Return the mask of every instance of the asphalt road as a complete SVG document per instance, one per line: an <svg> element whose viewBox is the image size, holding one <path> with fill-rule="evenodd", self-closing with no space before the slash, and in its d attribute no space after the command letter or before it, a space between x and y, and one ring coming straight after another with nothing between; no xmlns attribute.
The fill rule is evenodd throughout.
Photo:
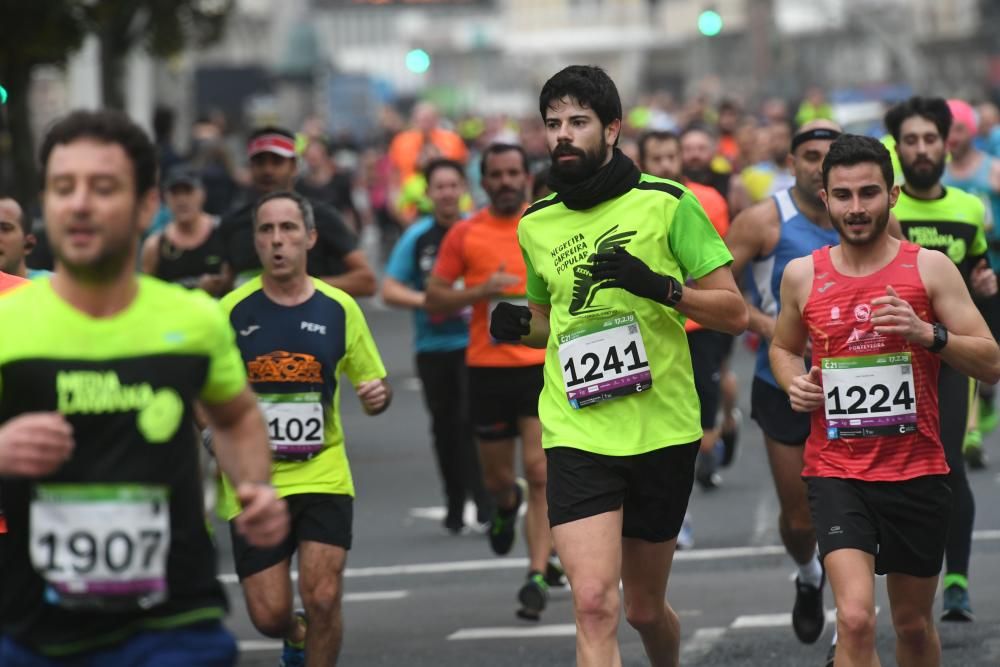
<svg viewBox="0 0 1000 667"><path fill-rule="evenodd" d="M442 528L441 494L428 436L428 425L412 365L408 316L367 304L365 310L397 392L392 408L381 417L366 417L349 391L343 394L344 425L357 491L354 538L345 585L345 638L340 664L429 666L572 665L575 653L571 597L568 590L555 590L540 623L524 622L515 617L516 593L527 569L522 540L506 558L494 558L483 535L448 536ZM792 563L781 548L776 525L777 506L758 429L745 416L738 460L724 474L724 486L710 494L695 488L690 505L695 524L695 549L679 554L673 569L668 598L681 617L683 666L796 666L823 665L833 625L814 646L801 645L794 637L788 620L794 596ZM998 465L971 475L979 509L972 560L971 593L977 621L970 624L940 624L944 665L959 667L997 667L1000 659L1000 516L993 510L1000 501L1000 447L995 436L987 440ZM276 665L281 643L260 636L248 621L233 570L226 531L221 533L221 571L233 606L228 624L241 641L242 666ZM894 641L883 584L879 582L878 646L883 666L895 665ZM625 665L647 665L638 635L623 620L619 634ZM734 366L741 379L743 413L748 415L751 356L739 345Z"/></svg>

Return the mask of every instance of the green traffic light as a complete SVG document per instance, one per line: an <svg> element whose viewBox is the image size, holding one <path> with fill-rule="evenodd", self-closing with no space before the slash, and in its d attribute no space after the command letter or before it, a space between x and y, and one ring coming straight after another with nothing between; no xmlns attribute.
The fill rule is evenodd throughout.
<svg viewBox="0 0 1000 667"><path fill-rule="evenodd" d="M5 104L8 98L8 94L5 88L0 84L0 105Z"/></svg>
<svg viewBox="0 0 1000 667"><path fill-rule="evenodd" d="M405 61L406 68L410 71L418 74L427 72L430 66L431 60L430 56L424 49L413 49L406 54Z"/></svg>
<svg viewBox="0 0 1000 667"><path fill-rule="evenodd" d="M706 10L701 13L698 18L698 29L701 34L709 37L718 35L722 31L723 25L723 21L721 16L717 11L711 10Z"/></svg>

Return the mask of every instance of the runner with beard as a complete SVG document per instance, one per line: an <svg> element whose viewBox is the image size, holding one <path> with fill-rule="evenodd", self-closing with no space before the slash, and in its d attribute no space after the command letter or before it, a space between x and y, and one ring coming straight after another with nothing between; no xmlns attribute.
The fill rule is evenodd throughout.
<svg viewBox="0 0 1000 667"><path fill-rule="evenodd" d="M715 445L726 440L716 423L721 403L730 427L728 442L735 443L735 420L731 413L736 403L736 395L731 395L721 401L723 368L731 352L734 337L701 327L696 321L690 319L685 322L696 389L701 405L701 424L704 431L696 468L696 480L703 489L710 490L718 487L722 480L716 469L732 460L732 455L723 444L717 457ZM695 196L720 236L724 238L728 232L730 223L728 207L723 197L712 187L685 180L682 175L679 138L671 132L651 131L639 137L639 165L642 171L656 177L683 183ZM693 544L691 519L687 516L678 542L680 548L690 548ZM737 387L735 376L726 385L731 388Z"/></svg>
<svg viewBox="0 0 1000 667"><path fill-rule="evenodd" d="M997 292L997 279L986 258L987 246L984 230L985 207L980 199L956 188L941 185L947 155L946 142L952 122L952 116L945 99L914 97L888 110L884 123L893 138L905 181L894 209L906 239L923 247L944 252L958 268L970 290L978 296L991 296ZM948 481L953 495L952 511L946 554L942 620L971 621L973 617L968 591L968 577L975 509L974 498L966 473L962 451L969 404L969 379L947 363L942 365L939 380L941 438L950 469Z"/></svg>
<svg viewBox="0 0 1000 667"><path fill-rule="evenodd" d="M556 193L534 204L523 216L517 232L527 267L528 306L501 303L494 312L490 331L495 338L545 349L545 383L538 403L548 468L549 519L557 549L573 588L578 666L621 664L617 633L620 611L619 582L623 589L626 620L639 632L652 665L679 664L680 619L666 602L666 588L678 534L687 507L702 430L683 321L690 317L709 328L737 335L746 327L746 309L728 267L730 254L693 195L682 186L643 174L615 147L621 130L622 108L616 86L602 69L590 66L571 66L554 75L542 88L539 105L553 162L548 183ZM695 285L681 284L689 276Z"/></svg>
<svg viewBox="0 0 1000 667"><path fill-rule="evenodd" d="M962 277L947 257L888 235L889 210L898 198L889 152L876 139L845 134L833 142L823 163L823 199L842 242L788 263L781 284L781 307L769 355L774 375L788 394L793 410L812 416L802 472L809 489L809 503L823 561L835 597L839 635L836 664L842 666L879 665L876 649L875 574L885 574L896 640L896 663L902 667L933 667L941 664L941 649L932 610L949 524L950 491L946 479L948 468L939 433L937 374L941 360L984 381L995 382L1000 375L1000 351L970 297ZM810 341L812 361L808 366L803 359Z"/></svg>
<svg viewBox="0 0 1000 667"><path fill-rule="evenodd" d="M750 204L749 196L740 178L731 171L720 171L717 167L718 161L725 162L721 158L717 160L716 137L708 127L700 124L694 124L681 131L680 138L683 172L684 177L690 181L713 187L723 196L727 202L731 215L735 215Z"/></svg>
<svg viewBox="0 0 1000 667"><path fill-rule="evenodd" d="M792 613L792 627L798 639L806 644L816 642L824 628L823 589L825 581L816 552L816 538L806 500L806 488L801 479L803 448L809 432L808 419L794 412L772 373L768 359L768 346L773 335L779 304L777 296L783 273L788 263L817 249L837 242L838 237L820 198L823 160L833 140L840 135L840 127L831 121L819 120L804 126L792 141L792 165L796 185L746 210L735 218L727 242L734 258L732 269L740 277L748 267L751 279L750 329L760 336L751 397L752 417L761 428L780 509L778 524L783 544L798 568L795 584L796 595Z"/></svg>
<svg viewBox="0 0 1000 667"><path fill-rule="evenodd" d="M517 241L517 229L524 210L529 178L527 156L518 145L493 143L484 150L481 163L482 185L491 203L465 221L457 222L445 235L426 286L425 308L430 315L451 315L471 306L472 310L466 354L471 415L478 446L485 487L492 496L496 507L489 530L490 547L496 555L507 555L514 545L519 507L526 501L525 534L530 561L527 576L517 595L521 606L517 616L530 620L538 620L547 603L549 586L561 580L561 573L550 567L551 535L546 520L546 463L541 443L542 435L538 415L538 396L542 386L544 353L507 344L489 335L489 317L502 298L524 298L527 274ZM522 461L527 488L515 476L516 443L519 436L522 444Z"/></svg>

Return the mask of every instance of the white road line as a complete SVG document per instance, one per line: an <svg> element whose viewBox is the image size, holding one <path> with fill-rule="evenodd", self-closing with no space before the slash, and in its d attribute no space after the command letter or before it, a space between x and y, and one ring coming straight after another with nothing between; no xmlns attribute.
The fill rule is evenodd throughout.
<svg viewBox="0 0 1000 667"><path fill-rule="evenodd" d="M707 655L726 633L727 628L721 627L698 628L691 639L682 642L680 660L681 664L689 664L698 660Z"/></svg>
<svg viewBox="0 0 1000 667"><path fill-rule="evenodd" d="M283 647L282 641L268 640L242 640L238 642L239 653L267 651L281 651Z"/></svg>
<svg viewBox="0 0 1000 667"><path fill-rule="evenodd" d="M754 527L750 542L751 546L761 546L773 542L779 509L773 492L769 488L760 498L754 513Z"/></svg>
<svg viewBox="0 0 1000 667"><path fill-rule="evenodd" d="M729 627L729 629L752 629L778 627L791 627L791 613L775 613L773 614L743 615L736 618ZM826 611L826 623L836 623L836 609L830 609ZM880 607L876 606L876 616L880 611Z"/></svg>
<svg viewBox="0 0 1000 667"><path fill-rule="evenodd" d="M446 637L450 641L517 638L558 637L575 636L576 630L575 624L556 624L526 627L490 627L461 629Z"/></svg>
<svg viewBox="0 0 1000 667"><path fill-rule="evenodd" d="M351 593L346 593L343 597L344 602L357 602L397 600L405 598L409 596L409 591L403 590L389 590L385 591L378 591Z"/></svg>
<svg viewBox="0 0 1000 667"><path fill-rule="evenodd" d="M498 570L523 569L528 566L528 558L500 558L444 562L438 562L352 568L346 568L345 577L352 578L437 574L452 574L460 572L476 572ZM786 553L784 547L779 545L766 545L709 549L699 549L677 552L674 557L675 561L691 561L695 562L728 559L740 559L780 555ZM981 530L973 533L973 540L978 541L1000 540L1000 530ZM227 573L218 575L219 581L225 584L232 584L238 581L236 574ZM298 575L293 571L293 579Z"/></svg>

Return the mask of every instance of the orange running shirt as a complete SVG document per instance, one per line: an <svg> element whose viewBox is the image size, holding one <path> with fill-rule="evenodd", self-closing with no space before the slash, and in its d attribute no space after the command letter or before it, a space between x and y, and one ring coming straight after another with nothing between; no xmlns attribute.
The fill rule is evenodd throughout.
<svg viewBox="0 0 1000 667"><path fill-rule="evenodd" d="M508 289L503 296L489 301L481 301L474 304L470 326L470 337L467 352L467 365L473 367L520 367L544 364L545 350L526 347L519 344L495 343L489 333L489 315L493 304L500 301L526 299L526 269L517 236L520 215L505 218L495 217L487 207L453 226L444 238L432 274L451 284L462 278L467 289L484 283L502 266L504 271L519 277L519 282Z"/></svg>
<svg viewBox="0 0 1000 667"><path fill-rule="evenodd" d="M1 293L23 284L27 284L29 281L23 278L2 272L0 272L0 293Z"/></svg>
<svg viewBox="0 0 1000 667"><path fill-rule="evenodd" d="M388 155L391 163L400 172L400 183L405 182L417 169L419 156L425 140L424 134L418 130L408 130L399 133L395 136L390 144ZM430 132L430 141L437 149L441 157L448 158L466 164L468 160L468 150L464 142L459 135L448 130L437 128Z"/></svg>
<svg viewBox="0 0 1000 667"><path fill-rule="evenodd" d="M725 238L730 226L730 220L728 204L719 192L710 186L689 181L684 184L695 196L718 233L720 237ZM697 323L689 319L685 323L685 331L690 332L703 328Z"/></svg>

